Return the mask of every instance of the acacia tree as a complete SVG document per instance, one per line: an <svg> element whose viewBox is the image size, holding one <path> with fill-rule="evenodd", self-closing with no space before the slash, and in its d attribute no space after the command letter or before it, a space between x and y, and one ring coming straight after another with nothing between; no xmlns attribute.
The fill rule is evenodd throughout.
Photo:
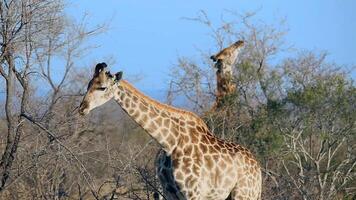
<svg viewBox="0 0 356 200"><path fill-rule="evenodd" d="M294 185L298 190L303 199L322 199L351 198L355 195L354 180L356 175L355 168L356 164L355 147L355 123L356 119L354 102L356 97L355 88L352 82L345 72L335 64L331 65L325 61L326 55L325 53L318 55L308 52L306 52L293 59L287 59L283 65L286 73L286 79L290 80L289 88L287 92L287 96L284 100L283 113L281 111L275 123L280 130L284 138L284 146L282 150L284 157L282 161L282 167Z"/></svg>
<svg viewBox="0 0 356 200"><path fill-rule="evenodd" d="M206 13L202 11L196 18L187 18L204 25L209 29L210 36L216 44L216 47L220 50L235 41L240 39L246 41L234 70L234 82L236 85L236 93L225 97L225 100L229 106L222 107L219 112L209 112L215 95L216 79L213 64L209 58L211 54L209 49L207 52L201 51L201 61L197 61L184 57L178 58L178 64L172 68L172 85L170 93L178 95L184 95L195 111L202 113L211 129L221 137L232 140L238 139L241 143L252 142L246 141L247 137L238 137L242 133L250 134L250 128L244 128L252 125L256 113L266 104L270 104L279 96L279 92L273 86L278 79L268 77L271 76L277 77L278 73L276 70L271 71L272 66L271 62L275 56L290 49L284 42L284 36L287 32L283 25L283 20L279 23L275 25L270 25L255 19L255 13L249 13L241 15L235 12L229 12L223 18L231 19L222 21L221 24L214 25L208 17ZM263 134L260 136L272 139L274 136ZM234 116L234 120L227 120L230 114ZM231 110L231 105L235 108ZM265 151L261 148L260 152Z"/></svg>

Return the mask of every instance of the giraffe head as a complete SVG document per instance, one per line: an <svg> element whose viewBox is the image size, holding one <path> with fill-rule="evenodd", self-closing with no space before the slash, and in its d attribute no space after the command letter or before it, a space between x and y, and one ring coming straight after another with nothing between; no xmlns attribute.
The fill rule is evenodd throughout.
<svg viewBox="0 0 356 200"><path fill-rule="evenodd" d="M244 41L240 40L238 40L238 41L234 43L234 46L237 48L245 46L244 45Z"/></svg>
<svg viewBox="0 0 356 200"><path fill-rule="evenodd" d="M118 84L122 77L122 72L119 72L114 75L111 75L110 72L105 70L107 66L106 63L100 63L96 65L93 77L89 83L87 89L87 91L80 105L79 109L79 113L82 115L88 114L91 110L103 104L112 99L114 95L113 91L116 84Z"/></svg>

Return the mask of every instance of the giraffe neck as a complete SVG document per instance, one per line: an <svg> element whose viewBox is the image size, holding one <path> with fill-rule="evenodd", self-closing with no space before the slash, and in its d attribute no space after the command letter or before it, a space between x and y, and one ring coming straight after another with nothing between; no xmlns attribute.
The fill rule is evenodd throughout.
<svg viewBox="0 0 356 200"><path fill-rule="evenodd" d="M114 92L114 98L124 111L148 133L152 137L157 141L168 154L172 153L178 144L185 130L184 123L187 120L194 121L201 124L202 120L190 112L178 109L158 102L144 95L125 80L121 80L117 87L117 91Z"/></svg>

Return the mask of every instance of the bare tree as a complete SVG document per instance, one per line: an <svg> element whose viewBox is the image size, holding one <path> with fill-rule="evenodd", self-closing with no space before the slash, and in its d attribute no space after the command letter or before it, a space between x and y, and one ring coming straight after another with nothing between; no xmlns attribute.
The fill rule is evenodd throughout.
<svg viewBox="0 0 356 200"><path fill-rule="evenodd" d="M65 92L69 77L74 78L73 73L73 69L76 59L80 58L91 47L83 45L87 38L99 33L104 30L104 26L99 26L89 29L85 26L85 17L81 23L73 23L63 15L64 3L59 0L15 0L0 2L0 42L1 46L0 59L1 66L0 67L1 76L6 81L6 89L5 110L7 126L7 136L2 136L6 141L2 154L0 165L1 180L0 191L4 190L14 168L13 165L15 158L23 158L21 154L17 155L21 140L21 136L25 135L26 138L35 132L27 126L22 114L30 113L36 117L36 119L44 123L46 128L51 128L50 124L56 124L57 128L60 122L62 127L66 123L68 130L78 130L72 128L77 121L72 115L66 115L66 118L60 121L56 119L56 123L50 123L53 118L53 110L58 109L59 103L71 103L70 109L62 111L72 114L75 107L75 100L79 93L81 87L77 88L75 93L69 94ZM40 102L34 98L38 94L35 90L36 84L41 84L42 93L45 91L43 82L48 84L51 91L48 103L44 103L48 107L39 106ZM53 79L52 68L61 69L62 67L52 60L63 60L64 66L63 75L58 81ZM47 148L53 148L55 145L48 143L42 147L36 149L34 161L45 154ZM37 162L29 167L19 168L18 174L22 175L35 166L39 166ZM50 142L57 138L47 135ZM30 161L27 159L17 161L20 163ZM57 136L62 138L66 136L64 133ZM11 183L18 179L13 176ZM29 144L24 145L30 148ZM43 78L38 82L38 78ZM60 78L56 75L56 79Z"/></svg>
<svg viewBox="0 0 356 200"><path fill-rule="evenodd" d="M7 133L6 146L2 156L0 164L1 170L1 180L0 191L3 189L10 175L10 170L12 166L21 136L23 124L23 120L18 113L25 112L29 97L29 77L31 73L31 57L33 48L37 39L34 35L40 34L44 22L43 18L46 13L51 12L53 8L57 8L58 4L54 1L3 1L0 3L1 37L1 47L0 60L1 66L0 71L2 76L6 82L6 99L5 110L7 122ZM20 106L19 111L15 108L16 101L15 97L18 86L21 88L22 94L20 100Z"/></svg>

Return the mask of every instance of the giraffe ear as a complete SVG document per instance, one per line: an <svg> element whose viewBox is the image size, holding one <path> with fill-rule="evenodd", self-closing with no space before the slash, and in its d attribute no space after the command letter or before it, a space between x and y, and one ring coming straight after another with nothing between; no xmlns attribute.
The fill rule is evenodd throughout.
<svg viewBox="0 0 356 200"><path fill-rule="evenodd" d="M119 73L118 71L115 75L115 82L119 82L122 78L123 73L121 70Z"/></svg>
<svg viewBox="0 0 356 200"><path fill-rule="evenodd" d="M107 64L103 62L102 63L98 63L95 68L95 74L98 74L99 73L107 67Z"/></svg>

